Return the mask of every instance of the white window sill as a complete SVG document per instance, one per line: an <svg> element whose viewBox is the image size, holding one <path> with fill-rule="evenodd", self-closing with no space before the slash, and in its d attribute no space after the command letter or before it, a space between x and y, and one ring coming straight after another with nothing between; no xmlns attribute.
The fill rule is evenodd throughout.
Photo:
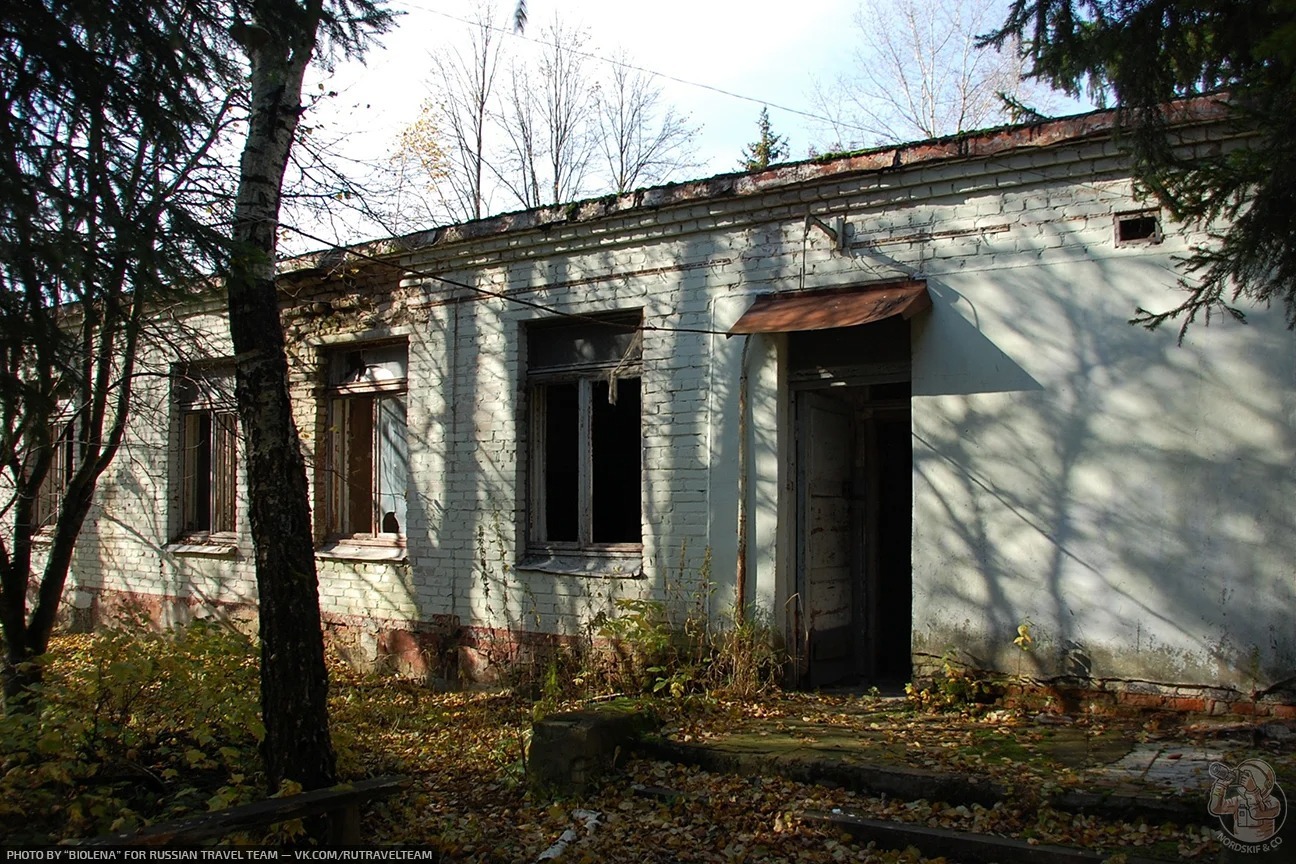
<svg viewBox="0 0 1296 864"><path fill-rule="evenodd" d="M601 578L643 579L642 553L613 553L594 551L586 552L572 551L552 552L540 551L529 553L516 565L516 569L543 573Z"/></svg>
<svg viewBox="0 0 1296 864"><path fill-rule="evenodd" d="M171 554L184 557L191 556L196 557L229 558L237 557L238 549L236 544L216 543L188 543L180 541L167 544L163 547L165 551Z"/></svg>
<svg viewBox="0 0 1296 864"><path fill-rule="evenodd" d="M345 541L336 541L323 545L315 550L316 559L365 562L402 563L407 562L405 546L364 544Z"/></svg>

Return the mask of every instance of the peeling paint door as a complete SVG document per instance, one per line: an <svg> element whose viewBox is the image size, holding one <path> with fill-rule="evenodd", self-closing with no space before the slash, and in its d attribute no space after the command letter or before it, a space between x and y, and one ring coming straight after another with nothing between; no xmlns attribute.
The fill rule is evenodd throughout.
<svg viewBox="0 0 1296 864"><path fill-rule="evenodd" d="M855 459L853 412L848 404L818 393L804 391L799 395L798 524L801 540L798 573L803 599L803 625L810 686L846 678L855 672L854 571L856 537L852 527L852 492L850 480Z"/></svg>

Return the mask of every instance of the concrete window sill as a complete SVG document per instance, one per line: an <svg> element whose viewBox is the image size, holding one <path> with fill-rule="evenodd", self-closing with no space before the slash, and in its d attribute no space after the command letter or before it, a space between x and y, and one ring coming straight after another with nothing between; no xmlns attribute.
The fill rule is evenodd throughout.
<svg viewBox="0 0 1296 864"><path fill-rule="evenodd" d="M625 553L533 552L526 555L515 567L519 570L564 575L600 578L643 579L642 553Z"/></svg>
<svg viewBox="0 0 1296 864"><path fill-rule="evenodd" d="M322 560L332 560L373 563L405 563L407 559L405 546L363 544L344 541L336 541L320 547L315 551L315 558Z"/></svg>
<svg viewBox="0 0 1296 864"><path fill-rule="evenodd" d="M164 545L164 551L177 556L188 557L235 558L238 554L238 548L236 544L214 543L188 543L180 541Z"/></svg>

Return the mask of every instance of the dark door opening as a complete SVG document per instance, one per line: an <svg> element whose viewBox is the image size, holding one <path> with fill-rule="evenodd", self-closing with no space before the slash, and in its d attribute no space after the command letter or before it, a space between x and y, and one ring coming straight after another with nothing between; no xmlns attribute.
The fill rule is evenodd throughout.
<svg viewBox="0 0 1296 864"><path fill-rule="evenodd" d="M912 453L908 381L873 385L801 390L797 395L797 439L799 636L802 642L802 682L812 686L850 682L891 686L909 680L911 665L912 582L911 571Z"/></svg>
<svg viewBox="0 0 1296 864"><path fill-rule="evenodd" d="M864 610L870 633L867 643L865 674L873 685L906 683L911 677L912 565L912 442L907 386L903 406L876 408L864 422L871 425L874 450L869 461L868 482L876 487L871 512L865 514L865 537L873 540L874 555L869 557L864 573L865 591Z"/></svg>
<svg viewBox="0 0 1296 864"><path fill-rule="evenodd" d="M840 682L891 685L908 682L911 672L912 586L911 534L912 518L911 346L909 322L897 317L859 326L789 334L789 372L795 412L796 506L797 510L796 631L799 682L813 686Z"/></svg>

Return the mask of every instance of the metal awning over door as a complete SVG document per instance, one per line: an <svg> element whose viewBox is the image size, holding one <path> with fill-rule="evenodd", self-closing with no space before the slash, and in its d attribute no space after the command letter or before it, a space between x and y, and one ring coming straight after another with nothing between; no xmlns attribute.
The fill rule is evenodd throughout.
<svg viewBox="0 0 1296 864"><path fill-rule="evenodd" d="M932 306L925 280L905 279L838 288L776 293L761 295L728 331L729 335L817 330L858 326L898 316L907 319Z"/></svg>

